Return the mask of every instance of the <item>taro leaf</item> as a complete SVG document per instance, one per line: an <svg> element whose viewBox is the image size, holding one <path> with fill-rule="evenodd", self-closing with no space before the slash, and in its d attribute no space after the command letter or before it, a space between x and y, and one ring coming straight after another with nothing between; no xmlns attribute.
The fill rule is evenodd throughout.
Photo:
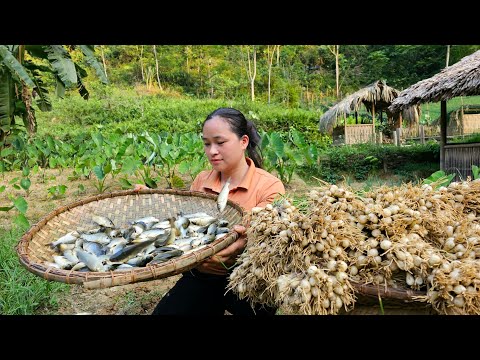
<svg viewBox="0 0 480 360"><path fill-rule="evenodd" d="M63 195L64 194L65 194L67 187L68 186L61 184L63 185L57 185L57 187L59 194Z"/></svg>
<svg viewBox="0 0 480 360"><path fill-rule="evenodd" d="M25 176L25 177L29 175L30 171L29 167L23 167L22 172L23 176Z"/></svg>
<svg viewBox="0 0 480 360"><path fill-rule="evenodd" d="M154 153L153 151L152 153L145 162L145 165L151 165L153 160L155 159L156 155L155 151Z"/></svg>
<svg viewBox="0 0 480 360"><path fill-rule="evenodd" d="M2 157L6 157L14 152L13 149L9 148L5 148L0 151L0 156Z"/></svg>
<svg viewBox="0 0 480 360"><path fill-rule="evenodd" d="M110 162L106 164L103 168L105 174L107 174L111 172L112 170L112 165Z"/></svg>
<svg viewBox="0 0 480 360"><path fill-rule="evenodd" d="M283 158L285 154L284 151L284 143L279 133L273 132L270 137L270 143L274 152L277 156L279 158Z"/></svg>
<svg viewBox="0 0 480 360"><path fill-rule="evenodd" d="M105 175L104 171L103 170L103 166L99 165L97 165L93 167L93 171L97 178L100 180L104 179Z"/></svg>
<svg viewBox="0 0 480 360"><path fill-rule="evenodd" d="M25 190L28 190L30 188L31 184L31 182L29 178L22 178L20 182L20 186Z"/></svg>
<svg viewBox="0 0 480 360"><path fill-rule="evenodd" d="M149 188L153 188L154 189L158 187L156 182L152 179L149 177L145 177L145 183Z"/></svg>
<svg viewBox="0 0 480 360"><path fill-rule="evenodd" d="M179 176L175 175L174 175L172 179L172 187L175 188L183 188L185 185L183 181Z"/></svg>
<svg viewBox="0 0 480 360"><path fill-rule="evenodd" d="M102 148L104 140L104 139L101 133L94 133L93 135L92 133L92 138L95 143L96 144L98 148Z"/></svg>
<svg viewBox="0 0 480 360"><path fill-rule="evenodd" d="M435 189L440 187L443 186L448 186L454 178L456 174L449 174L447 175L443 170L439 170L430 175L429 177L423 180L423 184L433 184Z"/></svg>
<svg viewBox="0 0 480 360"><path fill-rule="evenodd" d="M131 174L135 173L135 172L142 164L140 160L131 158L126 158L123 163L121 169L121 173Z"/></svg>
<svg viewBox="0 0 480 360"><path fill-rule="evenodd" d="M193 167L193 164L189 161L182 161L178 166L178 170L181 174L185 174L189 172L191 167Z"/></svg>
<svg viewBox="0 0 480 360"><path fill-rule="evenodd" d="M130 189L132 188L132 184L128 179L124 178L120 178L119 181L122 187L122 189Z"/></svg>
<svg viewBox="0 0 480 360"><path fill-rule="evenodd" d="M49 167L53 169L56 167L57 163L57 162L56 158L52 157L50 157L49 160Z"/></svg>
<svg viewBox="0 0 480 360"><path fill-rule="evenodd" d="M24 214L19 214L13 217L13 222L18 226L21 228L28 228L30 225L29 221L27 219Z"/></svg>
<svg viewBox="0 0 480 360"><path fill-rule="evenodd" d="M472 172L474 181L476 179L480 179L480 168L478 166L474 165L472 165Z"/></svg>
<svg viewBox="0 0 480 360"><path fill-rule="evenodd" d="M15 207L20 213L25 214L27 210L28 206L28 204L22 196L18 196L13 202Z"/></svg>

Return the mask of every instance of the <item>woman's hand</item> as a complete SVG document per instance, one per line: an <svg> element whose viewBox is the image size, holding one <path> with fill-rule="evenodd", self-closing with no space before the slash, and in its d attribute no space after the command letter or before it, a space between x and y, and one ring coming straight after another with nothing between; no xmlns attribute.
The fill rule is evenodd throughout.
<svg viewBox="0 0 480 360"><path fill-rule="evenodd" d="M133 190L136 191L145 190L149 188L146 185L137 183L136 185L135 183Z"/></svg>
<svg viewBox="0 0 480 360"><path fill-rule="evenodd" d="M218 275L226 275L229 268L234 265L238 256L242 253L246 246L247 240L245 233L246 233L246 228L241 225L234 225L233 230L239 234L239 238L234 242L230 245L212 256L201 263L195 268L201 272L213 274Z"/></svg>

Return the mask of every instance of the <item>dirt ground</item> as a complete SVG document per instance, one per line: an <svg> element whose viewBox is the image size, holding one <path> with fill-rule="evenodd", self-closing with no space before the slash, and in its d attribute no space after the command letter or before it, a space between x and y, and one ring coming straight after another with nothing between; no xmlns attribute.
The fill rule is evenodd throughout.
<svg viewBox="0 0 480 360"><path fill-rule="evenodd" d="M101 315L143 315L150 314L161 297L174 285L181 275L175 275L167 278L142 282L102 289L88 290L79 285L70 285L70 290L58 297L59 308L54 312L48 309L40 310L39 314L71 315L76 314ZM0 207L12 205L7 195L24 196L28 204L27 217L32 225L38 221L56 208L81 199L98 194L93 180L70 180L71 170L58 171L49 169L38 173L30 175L31 185L28 196L24 190L16 190L10 182L13 178L21 178L21 172L13 172L1 174L0 185L6 185L6 189L0 197ZM305 183L300 178L294 178L286 188L288 193L292 195L303 195L309 190ZM4 228L11 228L15 209L8 212L0 212L0 226ZM48 190L53 186L62 184L68 186L65 195L58 198L50 196ZM107 180L106 185L110 186L107 191L121 190L121 186L115 180L111 181ZM84 191L80 191L79 185L84 186ZM186 181L186 186L191 185Z"/></svg>

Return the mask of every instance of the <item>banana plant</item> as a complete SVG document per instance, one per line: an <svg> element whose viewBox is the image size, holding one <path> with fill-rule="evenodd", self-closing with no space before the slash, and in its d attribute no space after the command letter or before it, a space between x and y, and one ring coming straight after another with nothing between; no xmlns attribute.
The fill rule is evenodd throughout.
<svg viewBox="0 0 480 360"><path fill-rule="evenodd" d="M87 72L71 58L73 53L80 51L85 59L88 65L94 68L97 75L103 83L107 84L108 82L101 64L96 60L93 45L0 45L0 150L10 144L9 136L15 133L15 116L21 117L28 133L35 133L37 126L34 108L31 103L35 99L38 108L42 111L50 111L52 107L48 95L48 91L42 80L42 76L46 73L52 73L56 80L56 94L62 98L66 90L77 89L84 99L88 99L89 93L81 79L87 76Z"/></svg>

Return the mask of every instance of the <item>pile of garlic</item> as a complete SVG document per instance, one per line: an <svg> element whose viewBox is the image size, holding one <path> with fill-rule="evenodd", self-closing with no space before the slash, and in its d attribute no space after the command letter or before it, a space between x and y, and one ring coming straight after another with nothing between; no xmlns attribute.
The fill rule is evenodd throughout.
<svg viewBox="0 0 480 360"><path fill-rule="evenodd" d="M301 211L285 198L263 208L254 208L250 214L250 225L247 231L248 243L230 277L229 288L252 302L280 306L288 313L303 314L337 314L342 308L348 311L353 308L356 300L354 284L378 284L393 288L418 290L426 294L415 299L427 302L440 314L480 314L480 273L478 264L480 255L480 223L477 215L480 210L480 182L468 180L435 190L429 185L404 184L396 187L383 186L360 196L348 189L326 183L310 192L308 205Z"/></svg>

